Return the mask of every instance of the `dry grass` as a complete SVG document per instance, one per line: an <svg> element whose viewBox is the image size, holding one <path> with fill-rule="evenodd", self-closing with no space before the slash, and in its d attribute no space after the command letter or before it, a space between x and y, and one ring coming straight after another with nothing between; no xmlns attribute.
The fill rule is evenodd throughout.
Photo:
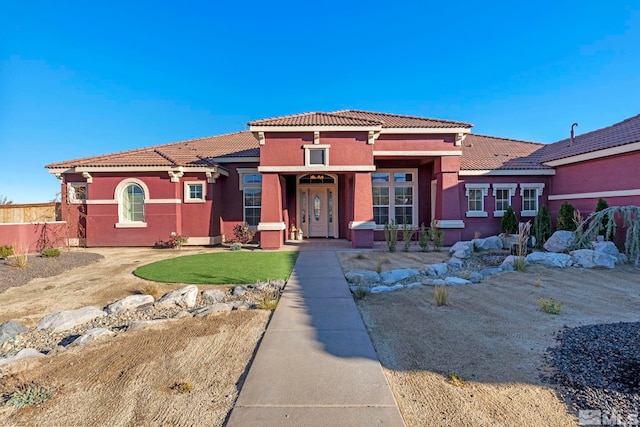
<svg viewBox="0 0 640 427"><path fill-rule="evenodd" d="M154 283L149 283L142 287L142 288L139 293L146 295L150 295L155 299L157 299L162 293L158 284Z"/></svg>
<svg viewBox="0 0 640 427"><path fill-rule="evenodd" d="M28 248L24 247L16 248L13 258L12 266L17 268L24 269L28 267Z"/></svg>
<svg viewBox="0 0 640 427"><path fill-rule="evenodd" d="M434 286L434 297L436 306L444 306L448 305L448 300L449 292L447 286Z"/></svg>

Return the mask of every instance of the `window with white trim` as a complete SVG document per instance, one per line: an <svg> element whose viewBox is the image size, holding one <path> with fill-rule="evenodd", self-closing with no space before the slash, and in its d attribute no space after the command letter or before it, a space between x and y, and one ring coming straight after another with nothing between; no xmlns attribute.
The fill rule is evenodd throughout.
<svg viewBox="0 0 640 427"><path fill-rule="evenodd" d="M411 170L391 170L385 171L381 170L371 174L372 183L373 205L373 215L374 221L378 227L382 227L393 220L396 224L412 226L416 224L417 191L416 190L417 170L413 169Z"/></svg>
<svg viewBox="0 0 640 427"><path fill-rule="evenodd" d="M249 226L253 227L257 226L260 221L261 211L262 189L262 175L255 170L250 171L241 172L240 182L243 193L243 219Z"/></svg>
<svg viewBox="0 0 640 427"><path fill-rule="evenodd" d="M538 211L539 207L539 197L542 195L545 184L543 183L524 183L520 185L520 194L522 197L522 205L521 216L526 217L535 217Z"/></svg>
<svg viewBox="0 0 640 427"><path fill-rule="evenodd" d="M305 156L305 166L329 166L329 151L330 145L326 144L307 144L303 145Z"/></svg>
<svg viewBox="0 0 640 427"><path fill-rule="evenodd" d="M502 217L509 206L512 206L511 198L515 195L515 191L517 187L517 184L493 184L493 195L495 199L495 209L493 213L494 217Z"/></svg>
<svg viewBox="0 0 640 427"><path fill-rule="evenodd" d="M129 184L124 188L121 201L122 209L122 222L144 222L145 205L144 204L144 191L138 184Z"/></svg>
<svg viewBox="0 0 640 427"><path fill-rule="evenodd" d="M468 204L468 208L466 214L467 217L487 217L488 215L485 210L484 199L488 194L489 184L465 184L465 195L467 196Z"/></svg>
<svg viewBox="0 0 640 427"><path fill-rule="evenodd" d="M196 181L192 182L184 182L184 199L185 203L204 203L206 195L206 184L202 181Z"/></svg>
<svg viewBox="0 0 640 427"><path fill-rule="evenodd" d="M85 203L87 199L87 195L88 189L87 183L82 182L78 183L74 182L68 182L67 185L67 199L68 203L76 204Z"/></svg>

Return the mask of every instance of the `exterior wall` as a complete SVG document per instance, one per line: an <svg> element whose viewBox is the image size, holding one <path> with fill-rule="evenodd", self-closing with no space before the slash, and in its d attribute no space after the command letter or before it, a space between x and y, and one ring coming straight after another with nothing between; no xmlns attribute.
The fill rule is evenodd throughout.
<svg viewBox="0 0 640 427"><path fill-rule="evenodd" d="M538 201L538 205L539 209L543 204L548 206L548 190L554 177L546 176L462 176L459 184L460 204L460 212L462 213L465 226L461 238L464 240L470 240L474 238L474 234L478 232L484 237L499 234L502 217L493 215L496 208L495 201L493 194L493 184L518 184L515 193L511 200L511 205L515 212L517 220L521 222L531 221L532 225L535 217L523 217L521 213L523 204L520 189L521 184L532 183L541 183L546 184ZM488 194L484 199L484 204L487 217L480 218L474 217L467 217L466 212L468 208L468 199L465 194L465 184L490 184Z"/></svg>
<svg viewBox="0 0 640 427"><path fill-rule="evenodd" d="M640 175L637 168L640 163L640 152L635 152L567 165L558 166L552 184L550 195L552 200L549 201L551 218L555 222L558 211L563 202L568 202L581 212L584 217L595 210L598 198L604 198L610 206L640 205ZM632 192L633 195L625 196L615 195L621 193L609 193L607 192Z"/></svg>
<svg viewBox="0 0 640 427"><path fill-rule="evenodd" d="M67 223L63 221L56 221L54 222L26 223L4 223L0 224L0 246L5 245L14 246L15 251L22 251L26 249L30 253L38 252L46 248L43 241L47 240L49 248L62 247L65 243L65 239Z"/></svg>
<svg viewBox="0 0 640 427"><path fill-rule="evenodd" d="M384 151L458 151L462 148L454 145L455 140L454 135L439 135L401 134L397 135L391 134L381 134L375 142L374 148L375 152Z"/></svg>
<svg viewBox="0 0 640 427"><path fill-rule="evenodd" d="M258 163L231 163L223 165L229 172L229 177L220 177L215 184L213 194L214 202L218 200L218 208L214 206L214 210L211 214L214 219L219 218L219 229L225 240L230 240L233 236L233 229L236 225L244 223L243 200L243 193L240 189L240 175L236 168L258 168ZM215 216L215 212L219 212L219 217ZM259 232L254 240L259 238Z"/></svg>

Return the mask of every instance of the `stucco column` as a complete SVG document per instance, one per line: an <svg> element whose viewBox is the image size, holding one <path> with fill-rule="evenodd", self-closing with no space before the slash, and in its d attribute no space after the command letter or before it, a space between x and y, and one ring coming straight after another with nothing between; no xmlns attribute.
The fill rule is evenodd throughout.
<svg viewBox="0 0 640 427"><path fill-rule="evenodd" d="M258 224L257 229L260 233L260 245L262 249L271 250L276 250L283 246L285 225L282 215L282 193L279 174L275 173L263 173L262 178L261 217L260 223Z"/></svg>
<svg viewBox="0 0 640 427"><path fill-rule="evenodd" d="M362 248L373 248L375 223L373 220L373 206L372 191L371 172L356 172L353 177L353 220L349 223L349 227L351 235L351 242L353 247Z"/></svg>
<svg viewBox="0 0 640 427"><path fill-rule="evenodd" d="M444 156L437 159L434 163L434 170L437 181L437 188L435 216L438 228L445 230L444 239L444 244L449 245L461 240L462 231L465 227L461 210L461 206L464 202L462 198L465 194L460 191L460 184L458 175L460 168L460 160L459 156Z"/></svg>

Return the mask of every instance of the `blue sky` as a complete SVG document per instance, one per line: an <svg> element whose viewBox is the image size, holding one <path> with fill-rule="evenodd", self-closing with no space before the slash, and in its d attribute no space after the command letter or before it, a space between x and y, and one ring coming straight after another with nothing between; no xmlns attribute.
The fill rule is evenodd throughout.
<svg viewBox="0 0 640 427"><path fill-rule="evenodd" d="M18 203L50 201L59 190L58 181L42 167L51 162L240 130L251 120L293 113L351 108L473 122L474 133L549 143L568 137L571 124L578 121L578 134L609 125L640 113L640 4L635 1L429 2L266 1L254 2L156 2L4 2L0 7L0 151L3 163L0 193Z"/></svg>

